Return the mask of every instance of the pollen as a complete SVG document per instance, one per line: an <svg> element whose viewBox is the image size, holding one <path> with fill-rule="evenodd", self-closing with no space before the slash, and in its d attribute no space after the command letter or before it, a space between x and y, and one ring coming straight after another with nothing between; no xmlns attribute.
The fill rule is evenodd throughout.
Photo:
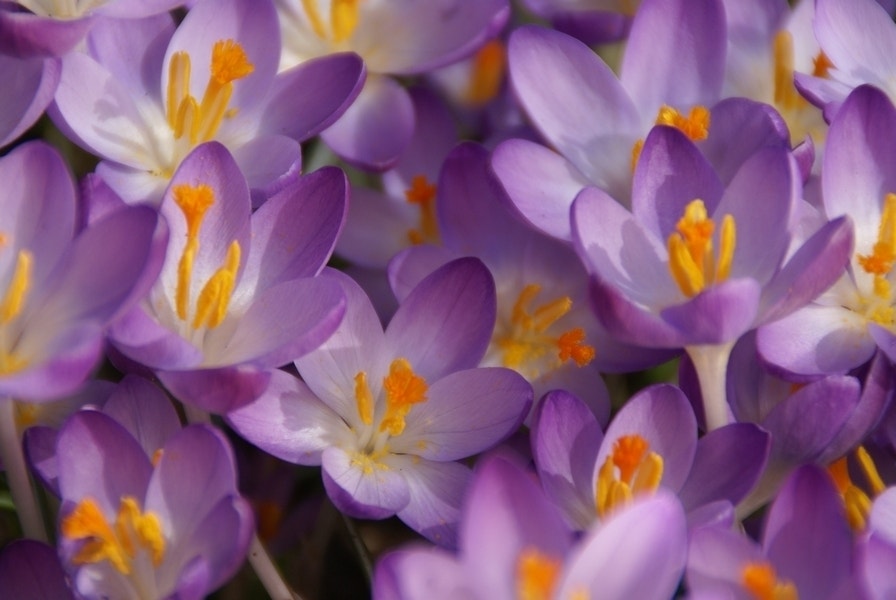
<svg viewBox="0 0 896 600"><path fill-rule="evenodd" d="M677 222L676 229L668 238L669 269L673 277L683 294L689 297L695 296L707 287L725 280L729 277L736 241L736 230L733 218L729 214L723 217L721 231L719 236L720 246L718 256L714 253L713 238L715 230L715 222L709 218L704 203L698 199L692 201L686 206L683 217Z"/></svg>
<svg viewBox="0 0 896 600"><path fill-rule="evenodd" d="M154 566L159 566L164 558L165 540L159 518L153 512L142 512L136 500L132 496L121 497L119 508L114 524L110 524L93 498L84 498L63 520L61 526L62 535L72 540L84 540L73 561L77 565L109 561L115 569L124 575L129 575L133 567L133 561L141 550L148 553Z"/></svg>
<svg viewBox="0 0 896 600"><path fill-rule="evenodd" d="M359 23L360 0L332 0L330 7L330 22L326 22L318 9L318 0L300 0L312 30L321 40L328 40L335 44L339 44L350 38L354 33Z"/></svg>
<svg viewBox="0 0 896 600"><path fill-rule="evenodd" d="M507 59L505 46L501 40L495 38L484 44L475 55L472 62L472 68L467 96L467 101L474 106L481 106L492 100L498 93L504 80Z"/></svg>
<svg viewBox="0 0 896 600"><path fill-rule="evenodd" d="M708 138L711 119L711 113L707 107L700 105L693 106L686 116L673 107L666 105L662 105L659 110L654 124L674 127L683 133L692 141L700 141ZM644 139L638 139L633 146L631 153L631 170L634 171L644 145Z"/></svg>
<svg viewBox="0 0 896 600"><path fill-rule="evenodd" d="M596 486L596 507L598 515L603 518L614 510L631 502L634 497L655 493L662 478L664 462L660 455L650 450L648 441L636 434L622 436L615 441L612 451L609 453L599 471Z"/></svg>
<svg viewBox="0 0 896 600"><path fill-rule="evenodd" d="M522 600L550 600L556 586L562 565L558 559L544 553L533 547L528 547L522 551L518 558L516 568L516 579L517 599Z"/></svg>
<svg viewBox="0 0 896 600"><path fill-rule="evenodd" d="M372 425L374 408L374 400L367 381L366 371L359 371L354 378L355 386L354 390L357 408L361 421L366 425Z"/></svg>
<svg viewBox="0 0 896 600"><path fill-rule="evenodd" d="M741 574L743 588L757 600L798 600L799 594L794 584L789 581L780 582L772 565L767 562L750 562L743 569Z"/></svg>
<svg viewBox="0 0 896 600"><path fill-rule="evenodd" d="M419 207L419 222L418 227L408 230L408 239L412 244L417 245L429 242L437 245L440 240L436 211L436 196L437 188L425 175L419 174L412 177L411 186L405 192L405 197L408 203L413 204Z"/></svg>
<svg viewBox="0 0 896 600"><path fill-rule="evenodd" d="M254 65L250 62L244 49L240 44L231 39L217 41L213 47L210 69L212 79L222 86L233 81L244 78L254 71Z"/></svg>
<svg viewBox="0 0 896 600"><path fill-rule="evenodd" d="M383 384L386 402L386 413L380 425L380 431L387 432L393 436L401 435L406 425L405 418L413 406L427 400L428 385L425 379L414 372L408 360L403 358L397 358L391 363L388 375L384 379Z"/></svg>

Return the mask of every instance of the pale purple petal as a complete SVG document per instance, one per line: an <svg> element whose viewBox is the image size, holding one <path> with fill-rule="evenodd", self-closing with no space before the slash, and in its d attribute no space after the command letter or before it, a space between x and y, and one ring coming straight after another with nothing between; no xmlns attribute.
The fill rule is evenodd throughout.
<svg viewBox="0 0 896 600"><path fill-rule="evenodd" d="M60 430L57 439L57 457L59 469L59 488L63 499L74 503L91 496L105 515L117 514L120 498L126 495L143 499L152 473L151 461L137 442L122 426L105 414L90 410L77 412L69 418Z"/></svg>
<svg viewBox="0 0 896 600"><path fill-rule="evenodd" d="M400 471L384 466L371 466L369 471L355 461L352 455L342 448L331 447L324 450L322 454L322 472L324 485L330 498L339 510L352 517L371 519L381 519L392 515L405 508L411 500L411 494L407 480Z"/></svg>
<svg viewBox="0 0 896 600"><path fill-rule="evenodd" d="M863 586L869 600L883 600L896 597L896 571L892 568L896 561L896 546L890 541L881 539L877 534L871 534L866 541L858 546L857 552L858 556L857 560L862 579Z"/></svg>
<svg viewBox="0 0 896 600"><path fill-rule="evenodd" d="M380 191L362 187L356 187L352 189L351 205L343 232L338 237L337 254L357 265L378 269L384 268L394 256L410 244L409 232L419 219L420 209L402 198L391 197ZM416 249L433 247L426 244L413 247Z"/></svg>
<svg viewBox="0 0 896 600"><path fill-rule="evenodd" d="M407 481L410 494L410 499L406 507L398 511L397 515L403 522L438 546L454 549L457 543L457 531L460 518L462 505L472 473L468 467L456 462L435 462L424 459L420 460L410 456L392 455L385 462L392 468L399 469Z"/></svg>
<svg viewBox="0 0 896 600"><path fill-rule="evenodd" d="M321 137L336 154L347 161L365 168L382 171L394 166L407 146L414 131L415 121L413 104L407 90L390 77L369 75L357 97L337 121L322 132Z"/></svg>
<svg viewBox="0 0 896 600"><path fill-rule="evenodd" d="M551 236L566 240L571 239L569 211L576 196L590 182L575 166L561 155L539 144L524 139L511 139L500 144L495 150L492 157L492 167L515 207L533 226Z"/></svg>
<svg viewBox="0 0 896 600"><path fill-rule="evenodd" d="M389 283L392 291L399 302L403 302L416 286L429 275L446 264L460 257L458 253L441 246L436 246L426 244L409 247L395 256L389 262L387 272Z"/></svg>
<svg viewBox="0 0 896 600"><path fill-rule="evenodd" d="M158 378L169 391L178 399L206 411L218 414L225 414L256 399L267 387L270 376L270 371L248 366L210 368L181 371L157 371Z"/></svg>
<svg viewBox="0 0 896 600"><path fill-rule="evenodd" d="M615 513L598 527L592 529L569 558L556 597L567 598L583 588L589 590L594 597L651 599L662 600L673 597L683 574L687 556L687 533L684 511L674 494L659 493L651 498L640 501Z"/></svg>
<svg viewBox="0 0 896 600"><path fill-rule="evenodd" d="M62 20L39 16L27 11L11 10L5 6L0 11L0 53L13 56L32 57L62 56L71 52L85 36L94 23L94 19L88 17L76 19Z"/></svg>
<svg viewBox="0 0 896 600"><path fill-rule="evenodd" d="M531 387L525 379L513 370L497 367L454 372L429 384L426 401L414 407L406 418L406 428L402 434L391 439L390 446L393 452L401 454L415 454L428 459L440 461L458 460L481 452L496 444L517 429L528 412L532 399Z"/></svg>
<svg viewBox="0 0 896 600"><path fill-rule="evenodd" d="M263 194L272 184L276 186L279 179L283 178L290 179L291 173L300 171L301 161L301 148L297 140L281 135L271 135L258 134L244 144L232 148L232 154L244 175L253 194Z"/></svg>
<svg viewBox="0 0 896 600"><path fill-rule="evenodd" d="M266 452L291 463L306 465L320 465L322 451L341 440L352 436L345 421L336 413L313 394L303 382L290 374L278 370L272 372L269 385L255 401L226 414L227 422L243 437Z"/></svg>
<svg viewBox="0 0 896 600"><path fill-rule="evenodd" d="M418 547L410 547L389 552L377 561L373 576L373 596L379 600L451 600L463 597L468 597L473 593L462 568L455 557L442 549L422 545Z"/></svg>
<svg viewBox="0 0 896 600"><path fill-rule="evenodd" d="M616 415L606 432L594 466L593 481L596 481L598 472L612 451L617 439L627 435L637 435L649 443L648 451L657 453L663 461L663 471L661 485L675 491L682 487L691 469L697 446L697 426L693 411L686 397L677 387L667 384L659 384L644 389L631 398Z"/></svg>
<svg viewBox="0 0 896 600"><path fill-rule="evenodd" d="M593 414L581 400L564 390L557 390L546 395L540 402L536 411L531 429L532 454L543 487L547 496L562 509L572 525L581 529L587 528L596 518L595 491L592 487L592 473L603 437L600 425Z"/></svg>

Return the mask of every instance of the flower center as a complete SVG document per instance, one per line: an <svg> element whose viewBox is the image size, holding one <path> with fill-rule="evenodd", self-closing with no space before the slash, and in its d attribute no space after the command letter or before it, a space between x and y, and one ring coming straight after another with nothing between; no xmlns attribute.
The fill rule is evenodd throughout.
<svg viewBox="0 0 896 600"><path fill-rule="evenodd" d="M896 194L889 193L885 196L881 220L879 224L877 240L873 246L870 254L856 254L857 260L862 270L873 276L873 287L872 298L868 299L863 297L865 308L864 312L867 318L883 326L892 327L896 321L893 304L893 291L889 278L896 260Z"/></svg>
<svg viewBox="0 0 896 600"><path fill-rule="evenodd" d="M362 424L367 426L360 445L363 450L355 454L354 462L362 467L369 474L374 467L381 464L377 461L387 450L386 444L388 438L401 435L406 427L405 419L413 406L427 401L428 384L424 378L416 374L407 359L399 357L391 362L388 374L383 378L384 408L377 427L372 427L378 414L376 401L370 389L365 371L359 371L354 378L355 386L354 391L357 411Z"/></svg>
<svg viewBox="0 0 896 600"><path fill-rule="evenodd" d="M175 202L182 212L187 223L187 240L178 265L178 275L175 293L175 305L178 317L183 321L188 321L191 292L191 284L194 261L199 249L199 234L206 212L215 202L213 189L206 185L191 186L185 184L173 187L173 194ZM234 239L228 248L223 264L207 281L197 297L191 327L194 330L204 327L213 328L219 325L226 316L236 279L236 274L240 263L241 249L239 243Z"/></svg>
<svg viewBox="0 0 896 600"><path fill-rule="evenodd" d="M528 547L519 554L516 566L516 584L518 600L549 600L556 585L562 565L560 560L541 552L533 547Z"/></svg>
<svg viewBox="0 0 896 600"><path fill-rule="evenodd" d="M166 103L167 120L176 140L185 140L189 148L214 138L224 119L234 116L236 109L228 109L234 86L234 81L244 78L253 72L254 66L249 60L242 46L231 39L217 41L213 46L209 78L201 102L190 94L191 61L188 52L182 51L173 54L170 61Z"/></svg>
<svg viewBox="0 0 896 600"><path fill-rule="evenodd" d="M596 508L599 516L603 518L617 508L629 504L634 497L655 492L662 478L664 461L661 456L655 452L650 451L648 441L636 434L622 436L615 441L612 451L607 457L598 474L596 489Z"/></svg>
<svg viewBox="0 0 896 600"><path fill-rule="evenodd" d="M83 544L75 555L73 561L77 565L96 563L107 560L123 575L131 575L134 569L134 562L141 550L149 556L154 567L158 567L164 558L165 540L159 518L152 512L142 512L135 498L128 496L121 498L118 512L114 524L108 522L94 499L88 497L79 502L72 511L61 521L61 534L72 540L84 540Z"/></svg>
<svg viewBox="0 0 896 600"><path fill-rule="evenodd" d="M849 475L847 457L845 456L832 463L827 469L832 478L844 503L847 519L852 529L857 533L865 530L872 503L871 499L867 493L853 482ZM855 452L855 457L872 493L876 497L884 491L886 487L870 456L861 445Z"/></svg>
<svg viewBox="0 0 896 600"><path fill-rule="evenodd" d="M406 201L419 207L419 224L417 228L410 229L407 234L410 242L415 245L426 243L439 244L440 240L435 205L437 187L429 181L425 175L419 174L412 178L411 187L405 191Z"/></svg>
<svg viewBox="0 0 896 600"><path fill-rule="evenodd" d="M724 281L729 275L736 243L736 231L734 219L730 214L723 217L719 240L721 246L717 257L714 251L713 238L715 223L708 216L703 200L695 199L686 206L684 214L677 224L676 229L668 238L669 269L684 296L693 297L709 286Z"/></svg>
<svg viewBox="0 0 896 600"><path fill-rule="evenodd" d="M688 114L684 115L674 108L664 104L659 110L655 121L655 125L664 125L673 127L679 130L694 142L708 138L710 123L710 110L704 106L700 105L693 106ZM638 139L633 146L631 156L631 171L634 171L644 145L644 139Z"/></svg>
<svg viewBox="0 0 896 600"><path fill-rule="evenodd" d="M8 375L19 371L25 368L27 361L14 350L19 338L19 332L14 331L14 323L23 311L31 285L33 256L29 250L21 249L17 253L14 267L4 295L0 299L0 375ZM0 250L7 243L4 235L0 244Z"/></svg>
<svg viewBox="0 0 896 600"><path fill-rule="evenodd" d="M585 331L578 327L559 332L552 331L554 324L567 314L573 306L573 301L567 296L560 297L537 306L532 306L541 289L539 284L528 284L521 291L513 307L509 321L498 325L491 344L501 353L504 366L515 369L531 379L558 368L569 359L580 367L589 364L595 356L595 348L585 343Z"/></svg>
<svg viewBox="0 0 896 600"><path fill-rule="evenodd" d="M757 600L798 600L798 592L794 584L789 581L779 581L772 565L767 562L750 562L742 569L742 586Z"/></svg>
<svg viewBox="0 0 896 600"><path fill-rule="evenodd" d="M318 0L302 0L302 5L314 32L321 40L328 40L335 44L343 42L352 36L359 22L359 16L360 0L331 0L330 7L329 24L322 16L318 7Z"/></svg>

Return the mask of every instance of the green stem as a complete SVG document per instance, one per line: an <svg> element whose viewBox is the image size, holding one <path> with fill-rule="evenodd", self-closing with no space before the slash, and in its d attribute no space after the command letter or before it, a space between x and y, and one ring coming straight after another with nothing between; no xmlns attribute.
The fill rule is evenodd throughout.
<svg viewBox="0 0 896 600"><path fill-rule="evenodd" d="M49 540L40 509L24 457L21 437L16 423L15 402L10 398L0 398L0 458L5 469L12 498L25 537L45 542Z"/></svg>

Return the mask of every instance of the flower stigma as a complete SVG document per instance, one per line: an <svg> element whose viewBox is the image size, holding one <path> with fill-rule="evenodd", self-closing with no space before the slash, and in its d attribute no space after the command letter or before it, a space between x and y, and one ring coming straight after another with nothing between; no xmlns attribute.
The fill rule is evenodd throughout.
<svg viewBox="0 0 896 600"><path fill-rule="evenodd" d="M792 581L780 581L772 565L767 562L750 562L743 569L741 574L743 587L757 600L798 600L799 594Z"/></svg>
<svg viewBox="0 0 896 600"><path fill-rule="evenodd" d="M183 321L188 321L192 277L194 261L199 249L199 234L206 212L215 202L214 191L207 185L192 186L184 184L175 186L172 191L175 203L182 210L187 226L187 240L178 265L178 275L175 293L175 305L178 317ZM212 328L217 327L226 316L236 279L236 274L240 264L241 250L240 244L235 240L229 245L223 264L207 281L197 297L195 310L191 325L193 330L205 327Z"/></svg>
<svg viewBox="0 0 896 600"><path fill-rule="evenodd" d="M584 330L578 326L561 332L551 331L554 325L571 310L574 301L566 295L536 306L532 306L541 290L540 284L528 284L521 290L508 319L500 319L492 339L492 347L500 353L503 365L516 370L532 380L558 368L568 360L583 368L594 359L596 353L594 347L586 343Z"/></svg>
<svg viewBox="0 0 896 600"><path fill-rule="evenodd" d="M687 115L681 113L673 107L664 104L660 107L654 124L674 127L683 133L692 141L700 141L708 138L710 123L710 112L707 107L700 105L693 106ZM644 139L639 139L634 144L631 153L631 171L634 172L644 144Z"/></svg>
<svg viewBox="0 0 896 600"><path fill-rule="evenodd" d="M486 43L477 51L472 60L472 68L466 98L467 102L475 107L484 105L496 97L500 89L505 76L507 59L505 44L500 39L493 39Z"/></svg>
<svg viewBox="0 0 896 600"><path fill-rule="evenodd" d="M606 458L598 473L596 488L596 508L599 517L604 518L614 510L630 503L635 496L653 494L658 488L662 478L664 463L662 457L657 453L649 450L649 442L638 434L623 435L615 441L612 450Z"/></svg>
<svg viewBox="0 0 896 600"><path fill-rule="evenodd" d="M330 6L330 19L328 25L318 10L317 0L302 0L302 5L307 16L313 31L321 40L328 40L335 44L339 44L350 38L357 27L359 19L360 0L332 0Z"/></svg>
<svg viewBox="0 0 896 600"><path fill-rule="evenodd" d="M714 251L712 238L715 230L715 222L709 218L703 200L695 199L686 206L684 214L676 225L676 231L671 234L668 239L669 268L673 278L684 295L693 297L711 285L724 281L729 276L736 242L736 231L734 219L731 215L725 215L722 220L721 232L719 237L720 249L717 257Z"/></svg>
<svg viewBox="0 0 896 600"><path fill-rule="evenodd" d="M405 197L408 203L413 204L419 207L419 224L417 228L409 229L407 233L409 241L416 246L425 243L440 244L440 239L435 206L437 189L435 184L431 183L425 175L419 174L412 177L411 186L405 192Z"/></svg>

